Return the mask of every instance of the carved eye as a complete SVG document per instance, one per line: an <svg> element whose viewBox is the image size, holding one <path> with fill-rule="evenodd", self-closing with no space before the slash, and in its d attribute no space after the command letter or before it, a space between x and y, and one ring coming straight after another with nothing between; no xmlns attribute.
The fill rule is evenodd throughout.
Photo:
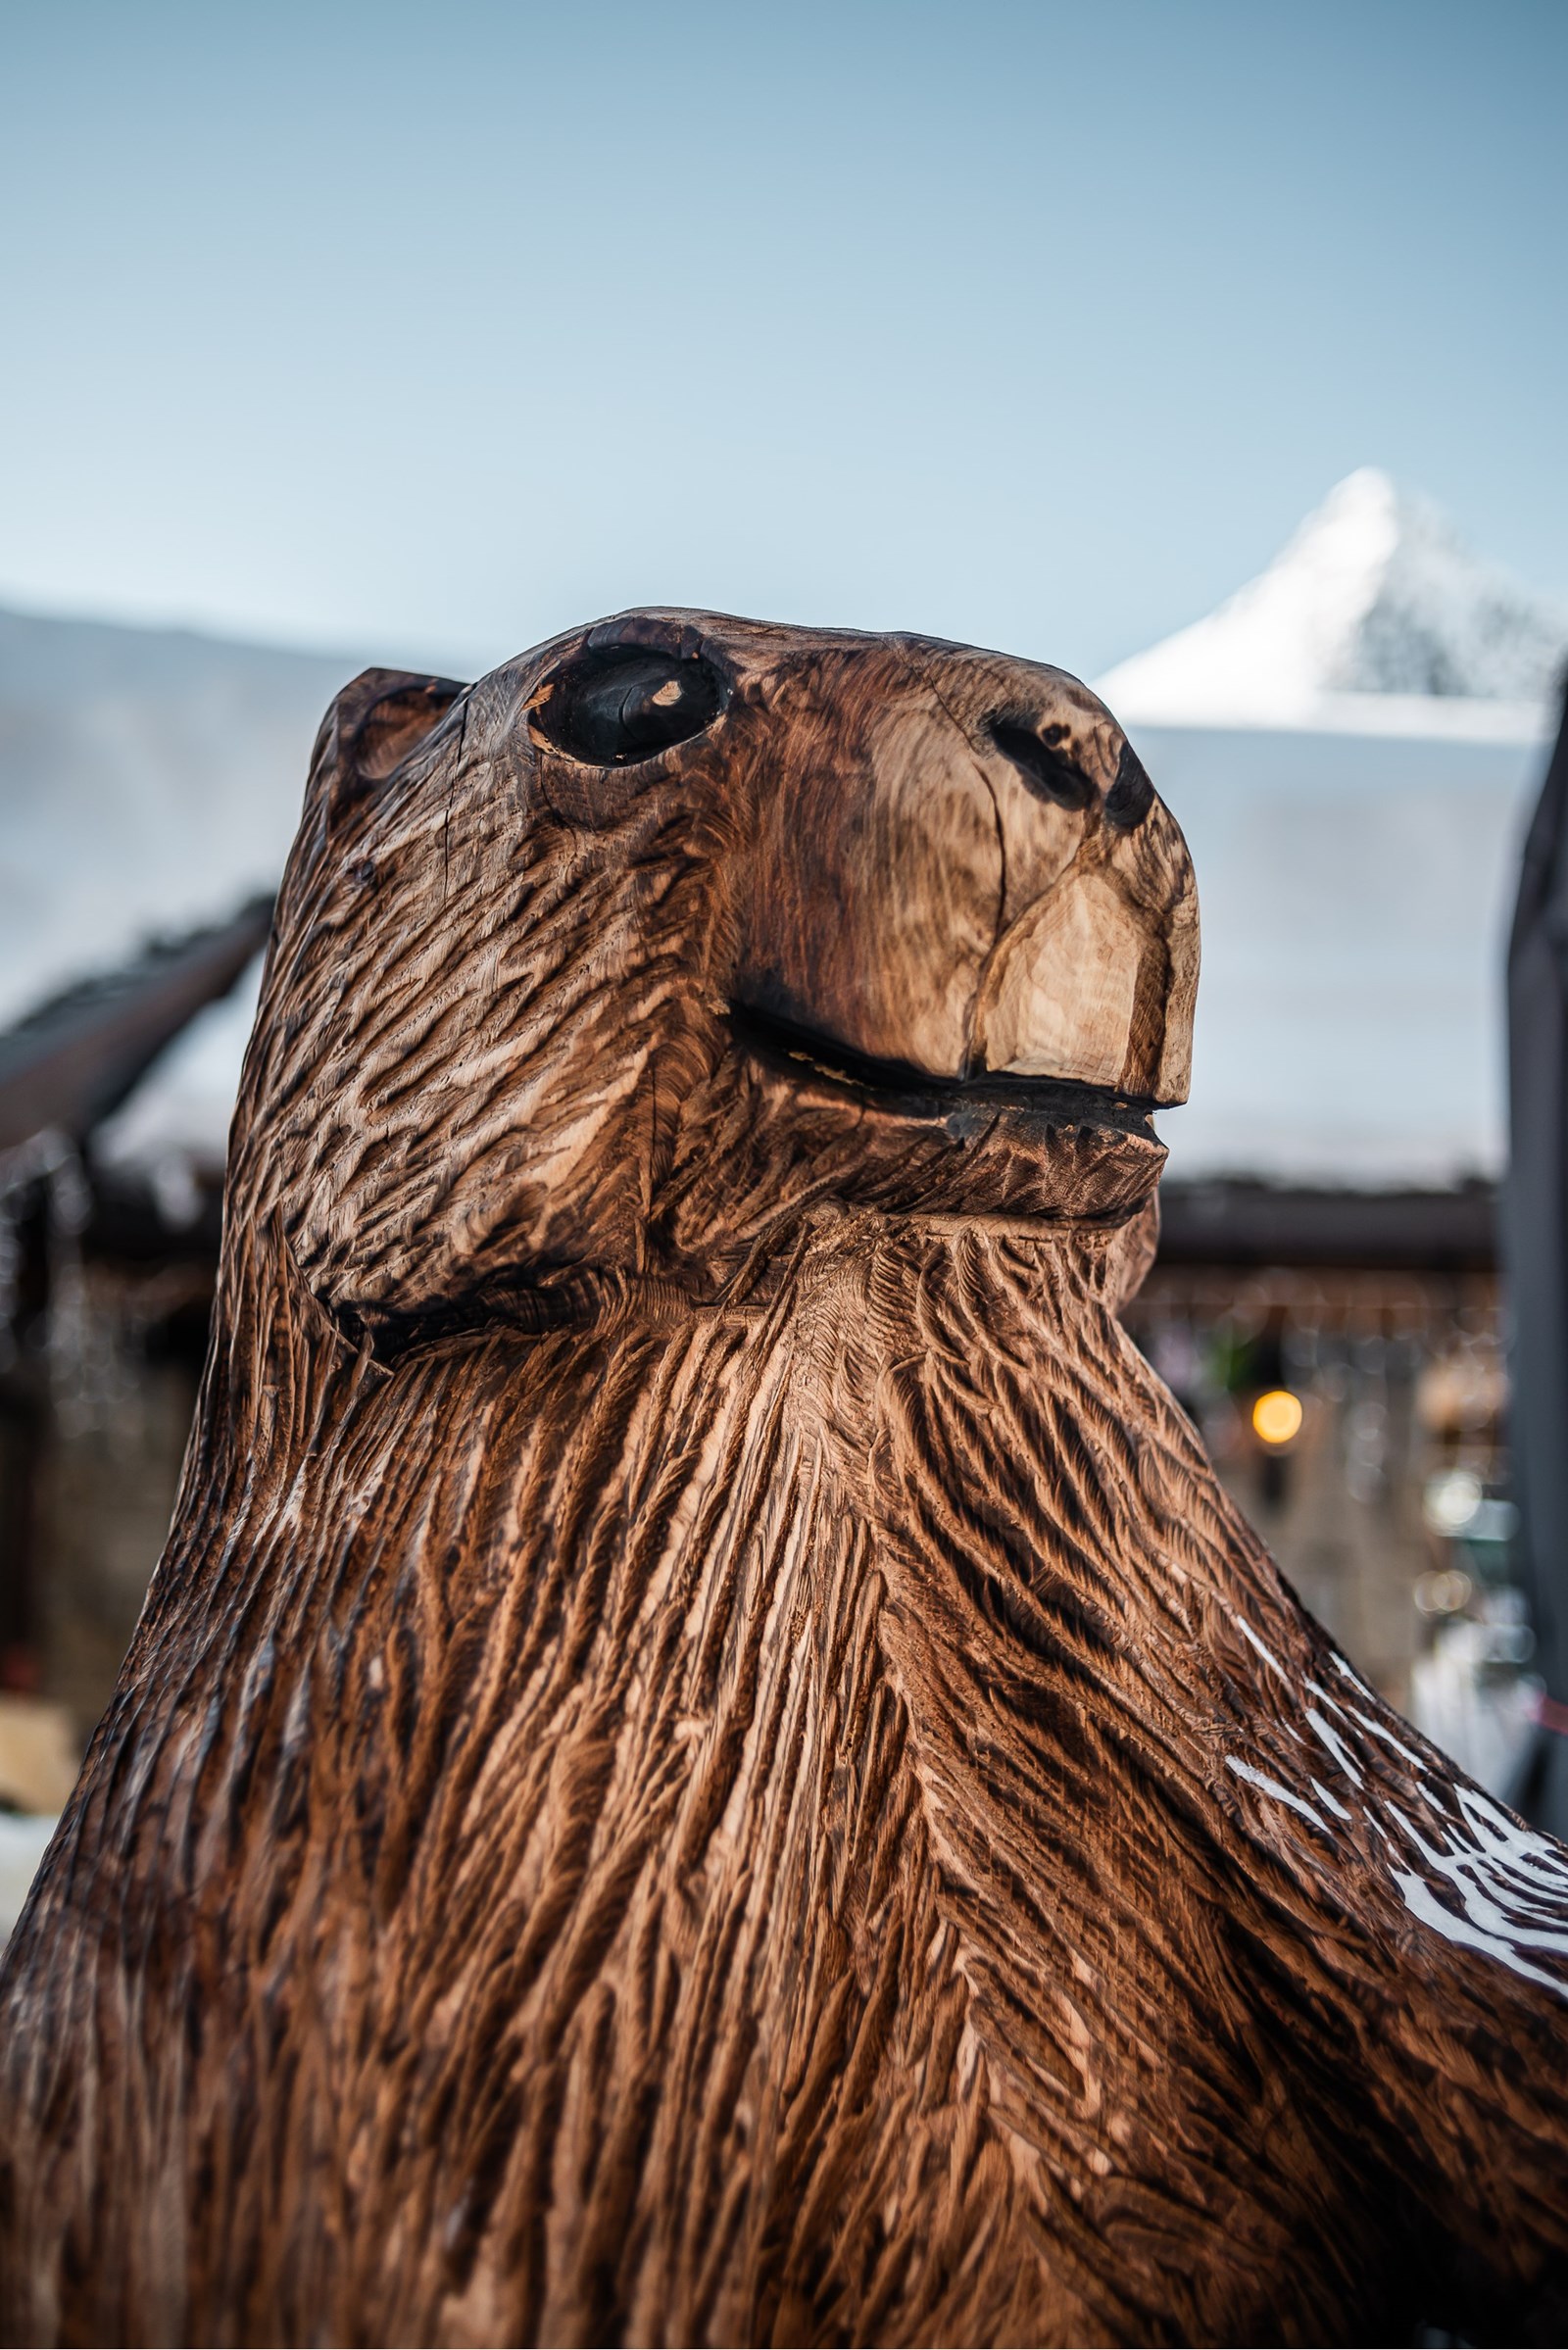
<svg viewBox="0 0 1568 2350"><path fill-rule="evenodd" d="M532 709L533 722L550 742L575 759L602 766L623 765L645 759L705 730L720 714L726 690L719 673L700 657L681 658L629 645L585 653L559 670Z"/></svg>

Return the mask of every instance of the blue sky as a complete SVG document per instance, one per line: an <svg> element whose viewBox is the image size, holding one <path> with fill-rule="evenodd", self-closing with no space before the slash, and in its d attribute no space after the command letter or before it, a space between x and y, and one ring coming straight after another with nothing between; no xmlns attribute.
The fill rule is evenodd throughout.
<svg viewBox="0 0 1568 2350"><path fill-rule="evenodd" d="M483 662L592 613L654 600L864 626L911 625L1097 670L1203 611L1263 562L1335 479L1368 462L1436 496L1473 539L1540 587L1568 598L1568 7L1541 4L1078 5L490 6L9 3L0 31L0 204L7 353L0 374L0 600L28 607L165 619L391 658Z"/></svg>

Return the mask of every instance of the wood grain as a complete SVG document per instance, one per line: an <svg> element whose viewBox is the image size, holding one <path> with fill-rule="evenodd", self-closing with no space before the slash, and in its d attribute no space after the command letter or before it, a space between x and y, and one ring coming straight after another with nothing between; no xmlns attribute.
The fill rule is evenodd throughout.
<svg viewBox="0 0 1568 2350"><path fill-rule="evenodd" d="M1161 1152L1147 1111L1184 1091L1197 962L1196 897L1182 839L1106 711L1063 674L961 648L652 612L558 639L469 688L377 672L347 690L324 726L279 910L233 1139L219 1321L173 1530L122 1679L0 1979L0 2293L11 2341L643 2342L1401 2341L1424 2320L1478 2339L1559 2340L1568 2320L1568 1856L1490 1804L1362 1686L1287 1589L1116 1316L1150 1261Z"/></svg>

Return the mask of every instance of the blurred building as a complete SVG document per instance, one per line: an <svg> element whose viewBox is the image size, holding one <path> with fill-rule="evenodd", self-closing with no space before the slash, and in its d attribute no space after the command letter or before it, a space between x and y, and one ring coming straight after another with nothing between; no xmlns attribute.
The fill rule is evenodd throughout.
<svg viewBox="0 0 1568 2350"><path fill-rule="evenodd" d="M1568 619L1467 552L1434 510L1368 470L1343 483L1264 574L1207 617L1099 681L1186 828L1200 880L1203 946L1192 1105L1161 1122L1171 1146L1160 1258L1132 1318L1139 1339L1202 1428L1218 1468L1302 1595L1370 1679L1482 1780L1503 1791L1526 1749L1538 1690L1528 1669L1533 1639L1514 1578L1503 1312L1496 1272L1494 1191L1503 1156L1503 956L1524 828L1544 770Z"/></svg>
<svg viewBox="0 0 1568 2350"><path fill-rule="evenodd" d="M295 826L310 745L327 700L357 662L222 643L185 632L0 614L0 1813L58 1809L115 1677L165 1536L202 1361L216 1255L224 1138L270 898ZM0 1927L36 1852L22 1825L0 1836Z"/></svg>
<svg viewBox="0 0 1568 2350"><path fill-rule="evenodd" d="M1334 1192L1246 1184L1170 1185L1160 1258L1128 1317L1134 1336L1199 1425L1222 1478L1308 1605L1369 1680L1488 1784L1503 1788L1528 1738L1536 1689L1527 1672L1532 1641L1512 1564L1504 1337L1495 1264L1494 1189L1476 1182L1446 1191Z"/></svg>
<svg viewBox="0 0 1568 2350"><path fill-rule="evenodd" d="M106 1701L165 1536L206 1340L220 1219L221 1150L176 1193L156 1171L122 1172L94 1148L116 1112L176 1038L244 972L265 941L271 906L263 898L221 923L150 947L123 967L63 991L0 1036L0 1804L34 1813L57 1809L74 1777L82 1741Z"/></svg>

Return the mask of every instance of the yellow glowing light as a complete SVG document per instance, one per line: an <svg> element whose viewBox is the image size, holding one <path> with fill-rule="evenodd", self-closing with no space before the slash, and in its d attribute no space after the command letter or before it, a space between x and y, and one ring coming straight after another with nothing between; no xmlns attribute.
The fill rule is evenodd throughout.
<svg viewBox="0 0 1568 2350"><path fill-rule="evenodd" d="M1266 1444L1277 1446L1289 1444L1298 1433L1302 1423L1303 1407L1298 1397L1289 1391L1279 1390L1262 1394L1254 1403L1251 1416L1254 1432Z"/></svg>

